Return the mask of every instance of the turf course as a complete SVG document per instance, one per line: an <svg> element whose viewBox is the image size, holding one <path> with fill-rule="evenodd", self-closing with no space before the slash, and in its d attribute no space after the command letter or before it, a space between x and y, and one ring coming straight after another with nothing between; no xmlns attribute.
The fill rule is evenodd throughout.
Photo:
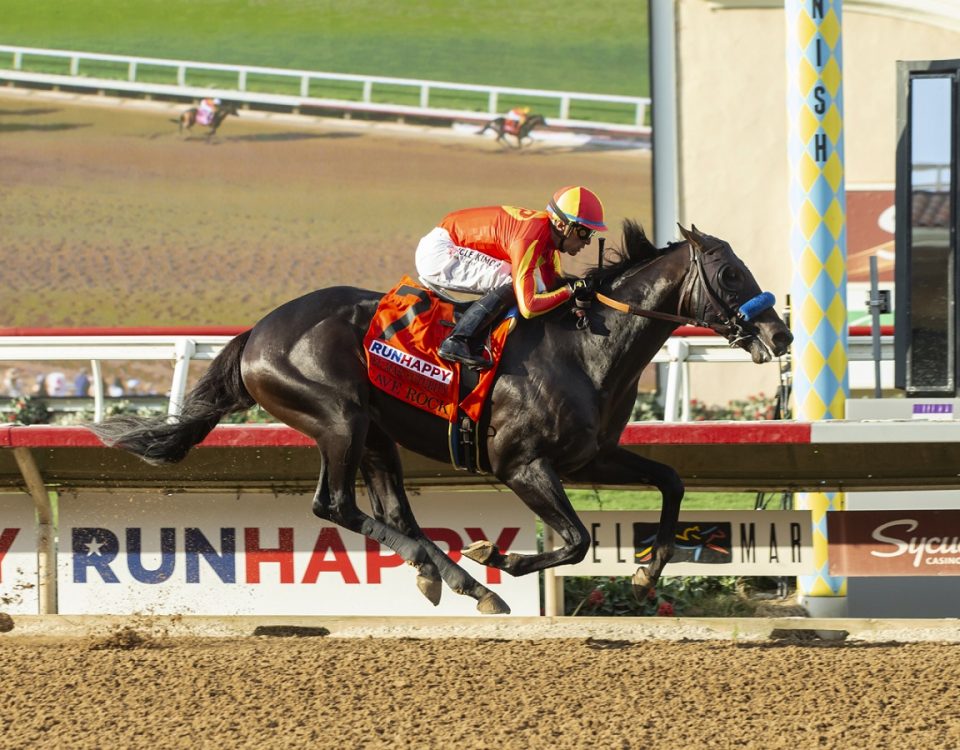
<svg viewBox="0 0 960 750"><path fill-rule="evenodd" d="M536 0L514 3L498 0L399 0L395 2L311 0L98 0L64 3L51 0L0 0L0 44L274 67L636 96L649 96L647 0L613 0L607 3Z"/></svg>

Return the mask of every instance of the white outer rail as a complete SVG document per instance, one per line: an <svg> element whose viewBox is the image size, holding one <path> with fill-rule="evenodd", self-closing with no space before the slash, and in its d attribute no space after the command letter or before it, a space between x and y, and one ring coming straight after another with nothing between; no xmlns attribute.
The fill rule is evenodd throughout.
<svg viewBox="0 0 960 750"><path fill-rule="evenodd" d="M93 375L95 421L101 421L104 414L104 392L100 366L102 361L169 361L174 363L168 414L178 414L185 396L190 361L212 361L233 335L166 335L17 336L0 336L0 362L55 361L90 361ZM667 374L664 422L690 421L690 364L700 362L750 362L749 355L741 349L730 347L725 340L717 336L673 336L653 358L654 363L667 365ZM849 336L848 358L851 362L872 360L871 338L867 336ZM893 335L881 336L881 360L894 360Z"/></svg>
<svg viewBox="0 0 960 750"><path fill-rule="evenodd" d="M549 118L550 124L565 127L584 127L616 133L649 134L650 128L645 124L651 98L456 83L430 80L344 74L254 66L244 66L0 45L0 52L12 55L12 68L0 68L0 80L59 85L96 89L190 97L218 96L251 104L325 108L450 119L461 118L476 119L481 113L486 119L501 112L500 97L531 97L556 101L560 117ZM629 125L569 119L571 103L624 104L634 108L633 123ZM430 99L437 92L464 92L485 94L487 109L483 112L430 107ZM261 93L248 91L248 78L253 75L293 79L299 83L299 96ZM360 101L309 97L312 81L331 81L360 85ZM375 87L405 87L417 90L419 106L377 103L373 101ZM69 59L69 75L35 73L22 70L25 56ZM229 73L236 76L236 89L189 86L186 80L191 73L212 72ZM127 66L126 79L94 78L80 75L82 61L115 63ZM141 66L176 70L176 85L147 83L137 80Z"/></svg>
<svg viewBox="0 0 960 750"><path fill-rule="evenodd" d="M725 340L717 336L672 336L655 356L652 362L667 365L667 380L665 390L664 422L690 421L690 364L700 362L751 362L750 356L743 349L730 347ZM848 337L848 362L873 361L872 340L870 336L852 335ZM894 335L882 335L880 360L885 361L894 361Z"/></svg>
<svg viewBox="0 0 960 750"><path fill-rule="evenodd" d="M190 361L209 361L215 358L233 335L219 335L179 336L175 335L97 336L0 336L0 361L13 362L40 361L77 361L86 360L91 362L95 422L103 421L105 397L101 372L101 361L172 361L174 365L168 410L168 414L179 414L186 390Z"/></svg>

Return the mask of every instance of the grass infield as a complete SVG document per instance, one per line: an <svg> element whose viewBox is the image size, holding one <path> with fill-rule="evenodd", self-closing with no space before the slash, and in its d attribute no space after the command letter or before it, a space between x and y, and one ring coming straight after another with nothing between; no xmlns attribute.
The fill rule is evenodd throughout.
<svg viewBox="0 0 960 750"><path fill-rule="evenodd" d="M2 44L247 65L439 80L455 82L640 96L649 96L647 0L613 0L604 4L539 0L511 3L500 0L400 0L390 3L361 0L339 3L328 0L162 0L86 0L79 2L0 0L0 16L3 20Z"/></svg>

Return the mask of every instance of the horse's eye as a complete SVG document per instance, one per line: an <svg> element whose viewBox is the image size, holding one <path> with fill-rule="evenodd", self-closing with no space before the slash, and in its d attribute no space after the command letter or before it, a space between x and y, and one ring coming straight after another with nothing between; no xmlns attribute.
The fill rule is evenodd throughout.
<svg viewBox="0 0 960 750"><path fill-rule="evenodd" d="M718 281L722 287L730 290L734 290L738 288L740 284L740 276L737 270L732 265L724 265L718 272Z"/></svg>

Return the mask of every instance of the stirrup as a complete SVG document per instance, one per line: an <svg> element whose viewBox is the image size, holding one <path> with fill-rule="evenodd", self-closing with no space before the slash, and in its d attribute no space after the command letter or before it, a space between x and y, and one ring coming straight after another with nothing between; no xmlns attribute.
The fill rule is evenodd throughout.
<svg viewBox="0 0 960 750"><path fill-rule="evenodd" d="M467 342L455 341L451 341L452 337L445 340L438 349L438 355L442 360L456 362L476 370L483 370L491 368L494 363L485 356L485 352L479 355L472 353Z"/></svg>

